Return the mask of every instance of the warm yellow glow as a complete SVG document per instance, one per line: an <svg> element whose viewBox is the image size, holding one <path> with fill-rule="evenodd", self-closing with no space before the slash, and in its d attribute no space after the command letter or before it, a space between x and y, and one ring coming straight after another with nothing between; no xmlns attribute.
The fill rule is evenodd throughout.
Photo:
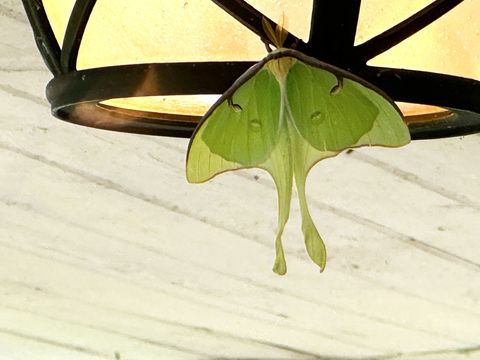
<svg viewBox="0 0 480 360"><path fill-rule="evenodd" d="M77 65L78 69L82 69L113 65L159 62L195 61L258 60L267 54L263 44L258 37L228 15L210 0L143 0L139 2L128 0L98 0L92 13L83 38ZM257 0L248 2L257 7L274 20L279 19L283 11L288 19L289 28L293 33L306 39L309 31L309 19L312 7L311 0L297 1L277 0L273 7L271 0ZM75 0L44 0L44 5L57 38L62 43L69 15Z"/></svg>
<svg viewBox="0 0 480 360"><path fill-rule="evenodd" d="M81 69L122 64L157 62L260 60L267 52L258 37L225 13L210 0L143 0L139 2L128 0L98 0L89 21L80 50L77 67ZM375 65L432 71L480 79L480 22L478 18L480 11L480 0L466 0L446 15L412 37L371 61ZM389 28L429 4L433 0L406 0L398 1L376 0L362 0L356 44L361 43ZM127 109L178 114L202 115L216 99L199 96L148 97L108 100L103 104ZM284 12L288 19L289 31L307 41L309 30L309 21L312 8L312 0L248 0L247 2L272 19L278 20ZM65 28L75 0L43 0L49 18L58 41L62 44ZM442 113L441 109L401 104L402 110L406 115L425 113ZM159 82L146 80L139 84L139 88Z"/></svg>
<svg viewBox="0 0 480 360"><path fill-rule="evenodd" d="M379 34L412 15L433 2L433 0L403 0L400 2L396 1L376 0L362 0L360 10L358 25L358 29L355 40L355 45L361 44L365 41Z"/></svg>
<svg viewBox="0 0 480 360"><path fill-rule="evenodd" d="M52 29L59 44L62 45L66 28L68 23L69 17L75 3L75 0L43 0L43 4Z"/></svg>
<svg viewBox="0 0 480 360"><path fill-rule="evenodd" d="M443 112L447 111L447 110L440 107L428 105L419 104L415 104L402 102L397 102L397 104L401 110L404 115L404 116L425 115L435 113Z"/></svg>
<svg viewBox="0 0 480 360"><path fill-rule="evenodd" d="M286 22L284 26L293 34L304 41L308 41L310 29L310 21L313 5L313 0L308 0L246 0L246 2L253 6L256 9L269 18L277 22L281 19L282 15L285 15Z"/></svg>
<svg viewBox="0 0 480 360"><path fill-rule="evenodd" d="M441 18L388 51L371 60L369 64L373 65L429 71L467 77L476 79L480 79L480 0L466 0ZM387 1L381 0L362 1L359 23L359 31L355 42L360 43L398 23L433 1L418 0Z"/></svg>
<svg viewBox="0 0 480 360"><path fill-rule="evenodd" d="M98 0L86 29L77 64L79 69L121 64L155 62L191 61L254 60L262 58L265 54L265 50L258 37L227 15L210 0L163 0L144 0L137 2L126 0ZM450 12L426 28L392 49L372 60L370 64L431 71L480 79L480 24L476 14L480 14L480 0L466 0ZM356 44L361 43L401 21L432 2L431 0L404 0L400 2L381 0L362 0ZM312 7L312 0L276 0L273 5L271 0L248 0L249 3L273 19L279 19L283 12L287 15L290 32L306 40L309 32L309 19ZM74 0L43 0L57 40L61 43Z"/></svg>
<svg viewBox="0 0 480 360"><path fill-rule="evenodd" d="M101 103L108 106L112 106L131 110L135 110L145 112L153 112L173 114L184 115L202 116L220 96L218 95L177 95L173 96L154 96L131 98L110 99Z"/></svg>
<svg viewBox="0 0 480 360"><path fill-rule="evenodd" d="M103 105L123 109L149 113L157 113L177 115L190 115L200 117L204 115L207 111L218 99L220 95L177 95L175 96L154 96L130 98L125 98L111 99L100 103ZM397 104L406 118L407 123L426 121L424 119L434 119L447 116L450 114L447 110L439 107L427 105L398 102Z"/></svg>
<svg viewBox="0 0 480 360"><path fill-rule="evenodd" d="M440 107L427 105L407 103L401 102L397 102L397 104L401 110L405 118L405 122L408 124L416 123L429 122L447 118L453 115L449 110Z"/></svg>
<svg viewBox="0 0 480 360"><path fill-rule="evenodd" d="M96 4L87 27L80 51L78 62L78 69L133 63L188 61L257 60L265 56L265 50L259 38L227 15L210 0L144 0L137 2L126 0L98 0ZM480 12L480 0L466 0L446 15L412 37L371 61L371 65L376 65L432 71L480 79L480 23L478 19ZM362 0L356 44L361 43L401 21L432 2L432 0L405 0L399 1L376 0ZM304 40L308 39L310 14L312 7L312 0L275 0L248 0L250 4L273 19L279 19L283 12L287 16L290 31ZM58 41L62 43L67 22L75 0L42 0Z"/></svg>

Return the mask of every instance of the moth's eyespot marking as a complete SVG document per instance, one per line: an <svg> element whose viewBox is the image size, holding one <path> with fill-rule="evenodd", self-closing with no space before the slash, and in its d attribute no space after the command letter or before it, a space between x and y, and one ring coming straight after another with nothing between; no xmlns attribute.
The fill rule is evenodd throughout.
<svg viewBox="0 0 480 360"><path fill-rule="evenodd" d="M251 130L255 132L261 131L262 125L260 121L256 119L251 119L249 125Z"/></svg>
<svg viewBox="0 0 480 360"><path fill-rule="evenodd" d="M330 91L330 95L338 95L342 89L343 87L343 78L341 77L337 77L337 85L334 86Z"/></svg>
<svg viewBox="0 0 480 360"><path fill-rule="evenodd" d="M228 98L227 101L228 106L235 112L239 112L242 111L242 107L238 104L234 104L232 98Z"/></svg>
<svg viewBox="0 0 480 360"><path fill-rule="evenodd" d="M319 111L315 111L310 115L310 119L313 125L320 125L325 119L324 115Z"/></svg>

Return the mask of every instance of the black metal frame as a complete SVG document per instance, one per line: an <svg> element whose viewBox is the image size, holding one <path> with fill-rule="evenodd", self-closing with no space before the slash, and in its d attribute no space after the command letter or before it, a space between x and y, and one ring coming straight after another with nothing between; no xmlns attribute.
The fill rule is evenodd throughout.
<svg viewBox="0 0 480 360"><path fill-rule="evenodd" d="M99 103L112 98L163 95L222 94L254 62L156 63L106 67L77 71L76 66L78 52L89 17L97 0L77 0L72 11L61 50L53 34L41 0L22 0L34 33L38 48L54 77L47 86L47 97L52 106L52 113L58 118L78 124L111 130L154 135L190 137L200 117L143 112L107 106ZM443 113L409 122L407 117L412 139L422 139L464 135L480 131L480 81L464 78L428 72L366 66L368 60L394 46L434 21L462 2L464 0L438 0L397 25L360 45L354 47L354 42L361 0L340 1L314 0L309 41L305 43L291 34L287 38L285 45L354 73L385 91L393 100L438 106L448 110ZM262 39L268 41L262 26L263 15L243 0L211 0ZM146 79L151 79L149 86L137 86ZM274 26L274 21L267 19Z"/></svg>

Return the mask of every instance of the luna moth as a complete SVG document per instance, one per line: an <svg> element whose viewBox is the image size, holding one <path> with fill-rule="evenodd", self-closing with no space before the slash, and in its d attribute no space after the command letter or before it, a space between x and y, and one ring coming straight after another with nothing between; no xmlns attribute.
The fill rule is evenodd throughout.
<svg viewBox="0 0 480 360"><path fill-rule="evenodd" d="M275 32L267 26L267 34L277 48L243 74L233 84L204 115L191 138L188 149L186 170L187 180L192 183L204 182L221 173L238 169L255 167L266 170L272 177L277 188L278 204L278 225L275 242L276 254L273 271L283 276L287 270L282 241L282 235L289 216L293 182L295 182L300 206L304 239L308 255L323 272L326 262L326 249L309 212L305 191L306 179L310 169L319 161L339 154L342 150L367 145L394 147L405 145L410 141L410 134L399 109L391 99L379 89L353 74L292 49L282 48L287 32L278 26Z"/></svg>

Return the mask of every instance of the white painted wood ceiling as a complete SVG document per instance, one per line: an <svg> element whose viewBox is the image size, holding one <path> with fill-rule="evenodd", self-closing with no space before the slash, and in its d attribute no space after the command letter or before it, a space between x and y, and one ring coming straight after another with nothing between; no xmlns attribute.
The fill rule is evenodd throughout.
<svg viewBox="0 0 480 360"><path fill-rule="evenodd" d="M52 118L43 90L51 77L39 56L20 1L0 0L0 360L75 359L114 359L116 351L122 359L402 359L480 359L480 135L432 141L417 141L402 149L363 149L328 160L314 168L307 183L311 211L330 252L326 272L321 275L307 258L300 231L298 207L294 207L284 240L289 273L281 278L272 272L276 218L276 194L271 180L262 172L256 170L226 174L204 185L188 185L183 172L187 140L114 133L72 125Z"/></svg>

